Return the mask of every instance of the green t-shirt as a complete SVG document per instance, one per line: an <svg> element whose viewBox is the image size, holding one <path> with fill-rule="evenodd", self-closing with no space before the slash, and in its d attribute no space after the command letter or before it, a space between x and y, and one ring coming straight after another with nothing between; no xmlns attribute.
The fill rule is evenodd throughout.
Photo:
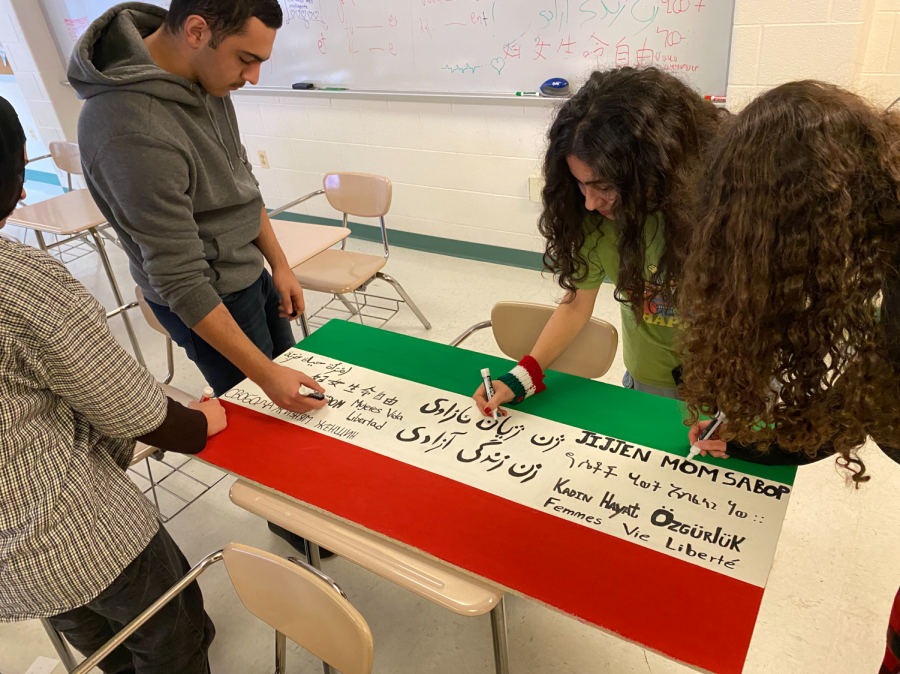
<svg viewBox="0 0 900 674"><path fill-rule="evenodd" d="M676 388L671 371L681 364L674 352L674 329L679 321L672 306L661 296L662 282L658 274L658 263L664 248L663 217L658 211L647 218L644 229L645 255L645 286L643 320L637 320L630 305L621 304L623 357L626 368L635 380L645 385L671 389ZM590 215L585 220L586 240L581 252L587 261L589 268L585 280L576 284L577 289L588 290L599 288L607 276L615 284L618 277L620 263L614 222L604 217L598 221L598 216Z"/></svg>

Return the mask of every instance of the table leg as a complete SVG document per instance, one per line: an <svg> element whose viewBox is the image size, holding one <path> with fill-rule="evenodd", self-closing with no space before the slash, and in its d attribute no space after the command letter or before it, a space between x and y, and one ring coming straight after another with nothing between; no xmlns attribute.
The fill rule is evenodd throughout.
<svg viewBox="0 0 900 674"><path fill-rule="evenodd" d="M320 550L318 545L306 539L307 560L310 565L317 569L321 570ZM334 671L327 662L322 661L324 674L334 674Z"/></svg>
<svg viewBox="0 0 900 674"><path fill-rule="evenodd" d="M44 238L42 232L38 230L33 230L36 236L40 249L46 253L48 252Z"/></svg>
<svg viewBox="0 0 900 674"><path fill-rule="evenodd" d="M308 540L307 541L307 556L310 565L317 569L321 570L320 550L318 545Z"/></svg>
<svg viewBox="0 0 900 674"><path fill-rule="evenodd" d="M305 311L301 313L299 318L299 322L304 339L311 334L310 326Z"/></svg>
<svg viewBox="0 0 900 674"><path fill-rule="evenodd" d="M56 652L67 672L73 671L77 666L74 656L63 636L56 630L46 618L42 618L40 621L52 643Z"/></svg>
<svg viewBox="0 0 900 674"><path fill-rule="evenodd" d="M282 633L276 630L275 634L276 638L275 650L276 662L275 674L286 674L286 636Z"/></svg>
<svg viewBox="0 0 900 674"><path fill-rule="evenodd" d="M497 674L509 674L509 655L507 637L507 631L504 598L501 597L500 601L490 612L495 660L495 667Z"/></svg>
<svg viewBox="0 0 900 674"><path fill-rule="evenodd" d="M124 306L124 302L117 283L106 252L102 238L98 233L96 228L90 228L90 232L96 244L98 253L109 281L116 302L118 307ZM143 367L147 367L141 351L129 316L127 312L122 312L122 318L137 361Z"/></svg>

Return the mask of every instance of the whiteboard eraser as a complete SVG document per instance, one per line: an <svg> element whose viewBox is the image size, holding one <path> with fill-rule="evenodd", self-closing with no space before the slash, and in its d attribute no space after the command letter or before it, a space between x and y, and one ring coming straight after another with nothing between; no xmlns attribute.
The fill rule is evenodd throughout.
<svg viewBox="0 0 900 674"><path fill-rule="evenodd" d="M296 90L311 90L315 88L314 83L308 82L299 82L292 84L292 88Z"/></svg>
<svg viewBox="0 0 900 674"><path fill-rule="evenodd" d="M542 96L553 97L563 97L569 95L569 83L566 79L560 78L553 78L544 82L539 89Z"/></svg>

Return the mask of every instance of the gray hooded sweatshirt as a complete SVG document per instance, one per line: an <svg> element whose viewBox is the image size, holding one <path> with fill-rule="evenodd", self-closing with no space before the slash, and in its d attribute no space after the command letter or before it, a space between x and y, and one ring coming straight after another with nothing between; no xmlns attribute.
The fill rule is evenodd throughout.
<svg viewBox="0 0 900 674"><path fill-rule="evenodd" d="M162 25L166 10L144 3L132 2L113 7L95 21L78 42L69 63L68 79L85 103L78 124L78 137L87 186L100 209L119 236L129 258L132 276L149 301L168 307L192 328L221 302L219 297L242 290L256 282L263 270L263 255L253 242L259 235L263 201L239 137L231 97L216 98L185 78L164 71L154 63L142 39Z"/></svg>

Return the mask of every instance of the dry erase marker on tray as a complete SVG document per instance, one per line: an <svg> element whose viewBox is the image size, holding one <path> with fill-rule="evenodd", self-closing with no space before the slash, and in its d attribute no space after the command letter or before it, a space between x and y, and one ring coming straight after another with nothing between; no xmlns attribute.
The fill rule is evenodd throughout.
<svg viewBox="0 0 900 674"><path fill-rule="evenodd" d="M726 96L712 96L708 95L703 97L705 100L709 100L714 103L726 103Z"/></svg>
<svg viewBox="0 0 900 674"><path fill-rule="evenodd" d="M214 396L214 391L211 387L207 386L204 390L199 401L201 404L208 401Z"/></svg>
<svg viewBox="0 0 900 674"><path fill-rule="evenodd" d="M516 92L516 96L538 96L538 92Z"/></svg>
<svg viewBox="0 0 900 674"><path fill-rule="evenodd" d="M492 382L490 371L488 368L484 368L481 371L485 392L488 402L494 397L495 393ZM498 410L496 409L492 411L493 419L497 420L498 416Z"/></svg>
<svg viewBox="0 0 900 674"><path fill-rule="evenodd" d="M699 448L697 443L707 440L712 437L724 422L725 418L724 414L720 411L708 426L700 434L696 443L691 446L689 453L685 460L690 461L694 459L702 450Z"/></svg>
<svg viewBox="0 0 900 674"><path fill-rule="evenodd" d="M326 396L322 393L311 389L305 386L306 385L301 385L300 390L299 389L300 394L311 398L315 400L325 400Z"/></svg>

